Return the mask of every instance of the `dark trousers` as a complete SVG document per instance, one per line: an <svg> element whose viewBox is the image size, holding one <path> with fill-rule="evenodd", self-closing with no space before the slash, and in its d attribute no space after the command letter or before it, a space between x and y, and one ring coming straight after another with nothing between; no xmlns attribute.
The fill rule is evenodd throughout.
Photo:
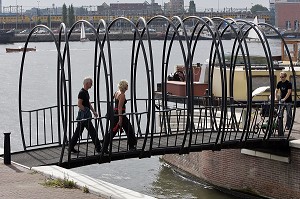
<svg viewBox="0 0 300 199"><path fill-rule="evenodd" d="M286 118L287 116L286 124L286 128L289 129L291 128L292 118L292 104L290 103L289 102L286 106Z"/></svg>
<svg viewBox="0 0 300 199"><path fill-rule="evenodd" d="M280 109L278 117L280 124L279 123L279 128L278 135L280 136L284 136L284 128L288 129L288 131L291 127L292 119L292 104L291 103L287 103L279 105L279 111ZM286 109L286 122L285 126L283 126L284 109Z"/></svg>
<svg viewBox="0 0 300 199"><path fill-rule="evenodd" d="M126 116L123 116L122 121L122 128L125 132L127 136L127 140L129 147L129 149L133 149L136 145L137 144L137 140L134 133L133 128L129 120ZM117 132L110 132L105 135L105 137L103 147L105 149L107 149L110 142L110 138L113 139ZM113 126L114 128L117 124L119 119L119 116L114 116Z"/></svg>
<svg viewBox="0 0 300 199"><path fill-rule="evenodd" d="M79 136L81 136L84 129L85 128L86 128L96 148L101 148L99 139L98 138L97 133L90 119L85 121L79 122L78 121L77 126L72 138L71 137L70 146L72 148L74 148L79 138Z"/></svg>

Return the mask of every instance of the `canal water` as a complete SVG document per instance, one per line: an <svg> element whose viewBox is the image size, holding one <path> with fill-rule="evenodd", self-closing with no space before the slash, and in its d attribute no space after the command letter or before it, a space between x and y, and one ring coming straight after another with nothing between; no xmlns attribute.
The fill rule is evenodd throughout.
<svg viewBox="0 0 300 199"><path fill-rule="evenodd" d="M171 167L165 163L157 156L145 159L129 159L98 165L92 165L84 167L72 169L74 171L99 179L116 184L129 189L158 198L176 198L197 199L195 198L204 199L232 199L236 197L223 193L204 183L199 182L186 177L177 172Z"/></svg>
<svg viewBox="0 0 300 199"><path fill-rule="evenodd" d="M170 167L160 160L160 157L156 156L148 159L133 159L118 161L100 165L97 164L73 169L72 170L86 175L122 186L126 188L159 198L210 198L221 199L234 198L218 191L212 187L189 179L176 172ZM28 53L26 57L23 88L26 93L22 98L24 109L40 108L56 104L56 50L53 43L30 43L28 47L36 47L37 51ZM11 132L11 141L12 151L17 151L22 150L22 144L19 126L18 105L18 85L21 59L22 53L5 53L5 47L17 47L24 44L18 43L14 44L0 45L1 72L0 98L1 111L0 118L0 128L2 132ZM76 103L77 93L82 85L82 78L93 75L94 46L94 42L79 43L81 42L70 42L71 53L72 75L72 90L73 94L72 99L74 104ZM111 43L112 49L113 69L114 81L115 87L120 79L130 79L130 68L131 42L127 41L114 41ZM160 82L161 74L162 41L153 41L154 71L156 83ZM182 54L178 43L175 43L172 49L171 54L168 73L173 72L176 64L183 64ZM198 45L194 62L202 63L208 58L210 41L201 41ZM138 94L141 96L145 95L145 72L142 66L138 70ZM256 55L262 55L263 51L254 43L249 43L249 49ZM280 52L279 40L271 40L272 49L277 56ZM231 41L224 41L225 53L231 53ZM93 99L93 91L91 90L91 99ZM3 149L3 140L0 145ZM138 64L143 65L141 60Z"/></svg>

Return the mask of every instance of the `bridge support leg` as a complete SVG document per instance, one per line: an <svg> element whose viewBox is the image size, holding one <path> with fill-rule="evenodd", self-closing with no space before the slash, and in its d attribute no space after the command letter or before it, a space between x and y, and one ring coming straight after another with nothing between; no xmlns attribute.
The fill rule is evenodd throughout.
<svg viewBox="0 0 300 199"><path fill-rule="evenodd" d="M10 139L10 134L12 133L8 132L10 133L4 133L4 164L6 165L10 165L11 163L11 154Z"/></svg>

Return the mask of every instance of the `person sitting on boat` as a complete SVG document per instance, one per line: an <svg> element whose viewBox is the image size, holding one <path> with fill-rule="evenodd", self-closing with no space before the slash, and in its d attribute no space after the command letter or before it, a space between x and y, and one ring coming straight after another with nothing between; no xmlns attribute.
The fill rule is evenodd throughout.
<svg viewBox="0 0 300 199"><path fill-rule="evenodd" d="M92 122L91 121L92 116L91 112L91 110L96 118L98 115L94 109L90 101L89 102L90 98L88 91L92 86L93 81L90 77L86 77L83 82L83 87L80 91L78 95L78 105L79 109L78 114L76 120L84 120L77 123L77 126L72 138L71 137L70 146L70 151L74 153L78 153L79 151L74 148L78 140L84 129L85 127L88 131L89 135L90 135L95 146L95 148L97 152L101 152L101 147L100 142L97 135L97 132L94 127Z"/></svg>
<svg viewBox="0 0 300 199"><path fill-rule="evenodd" d="M128 143L129 147L129 150L135 150L136 148L137 140L134 133L133 128L128 118L124 114L126 111L126 105L127 101L125 95L125 93L128 89L128 82L125 80L121 80L118 85L119 90L114 93L115 106L114 109L114 114L112 126L113 126L112 132L105 135L105 137L103 147L104 153L108 153L108 146L113 137L114 137L119 130L124 130L127 136Z"/></svg>
<svg viewBox="0 0 300 199"><path fill-rule="evenodd" d="M278 100L278 94L280 91L280 103L284 103L284 105L286 108L286 118L287 116L286 123L286 127L285 127L288 131L291 127L292 115L292 94L291 96L292 90L292 84L287 79L287 73L285 72L281 72L280 75L281 82L280 80L277 84L277 85L275 93L275 100ZM284 135L279 135L282 136ZM282 114L281 116L283 116Z"/></svg>

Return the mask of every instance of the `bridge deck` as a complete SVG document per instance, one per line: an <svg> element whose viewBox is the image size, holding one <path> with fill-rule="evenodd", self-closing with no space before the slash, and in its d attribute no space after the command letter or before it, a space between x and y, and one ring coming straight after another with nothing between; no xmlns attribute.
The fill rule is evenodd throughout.
<svg viewBox="0 0 300 199"><path fill-rule="evenodd" d="M91 143L87 144L82 142L79 146L80 153L76 154L71 154L71 159L69 163L67 149L65 150L62 163L60 166L67 168L77 167L80 166L97 163L103 163L116 160L131 158L140 158L149 157L152 155L161 155L171 153L185 153L204 150L221 150L220 144L215 144L215 140L218 132L213 133L209 132L200 132L192 134L191 147L189 151L185 150L180 151L183 138L183 133L170 135L166 135L159 137L154 137L151 152L149 152L149 143L147 143L144 151L141 151L144 139L139 137L136 151L127 151L127 142L126 138L118 139L119 138L113 140L111 155L102 155L94 151L94 145ZM62 147L60 146L53 146L51 147L43 148L13 153L11 159L13 161L29 167L45 165L58 165ZM266 142L261 139L263 138L255 138L248 139L247 143L238 141L242 133L235 133L235 139L230 139L231 136L225 136L224 142L222 144L222 148L239 148L243 147L252 148L256 148L265 146ZM268 142L268 144L277 145L277 149L279 141L284 148L286 142L283 138L273 137ZM186 147L188 142L187 141L185 147Z"/></svg>

